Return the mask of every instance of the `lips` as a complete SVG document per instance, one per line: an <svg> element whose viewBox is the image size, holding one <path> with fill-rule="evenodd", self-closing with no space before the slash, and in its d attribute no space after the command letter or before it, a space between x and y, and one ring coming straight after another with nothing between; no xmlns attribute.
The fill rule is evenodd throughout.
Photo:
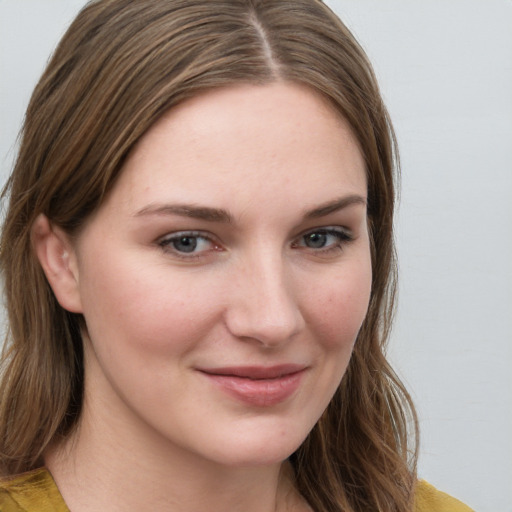
<svg viewBox="0 0 512 512"><path fill-rule="evenodd" d="M229 396L248 405L259 407L269 407L283 402L292 396L298 388L307 369L305 365L285 364L270 367L256 366L209 368L197 369L202 374L214 385Z"/></svg>

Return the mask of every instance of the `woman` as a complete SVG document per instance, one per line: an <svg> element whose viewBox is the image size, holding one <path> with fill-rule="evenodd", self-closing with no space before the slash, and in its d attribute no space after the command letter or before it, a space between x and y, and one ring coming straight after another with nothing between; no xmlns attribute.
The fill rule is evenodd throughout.
<svg viewBox="0 0 512 512"><path fill-rule="evenodd" d="M10 198L2 239L1 258L9 320L9 342L5 350L0 413L0 449L4 479L0 510L40 510L45 506L77 512L109 508L113 510L353 511L466 510L461 504L416 479L416 419L411 399L385 360L383 352L392 313L394 284L392 229L394 194L394 134L370 66L351 34L323 3L313 0L285 1L100 0L85 7L62 39L30 101L17 163L6 190Z"/></svg>

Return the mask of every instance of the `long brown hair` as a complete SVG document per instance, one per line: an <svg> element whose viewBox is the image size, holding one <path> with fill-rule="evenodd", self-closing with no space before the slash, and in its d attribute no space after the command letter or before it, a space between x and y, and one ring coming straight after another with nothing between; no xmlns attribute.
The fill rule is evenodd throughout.
<svg viewBox="0 0 512 512"><path fill-rule="evenodd" d="M96 210L114 184L132 147L163 113L185 99L206 90L241 83L264 84L279 80L302 83L323 94L348 122L358 140L366 162L373 277L370 305L347 371L328 408L305 441L291 457L299 490L317 512L410 511L415 483L417 421L411 399L385 359L384 351L392 316L395 291L395 261L392 226L395 196L397 156L394 134L371 67L362 49L342 22L320 0L101 0L90 2L77 17L58 46L34 92L27 110L17 162L3 194L9 201L0 247L0 259L9 324L4 352L0 400L0 468L7 475L38 467L49 444L67 436L79 420L83 389L81 318L62 309L56 300L33 251L30 234L34 219L41 213L72 235L78 231L90 214Z"/></svg>

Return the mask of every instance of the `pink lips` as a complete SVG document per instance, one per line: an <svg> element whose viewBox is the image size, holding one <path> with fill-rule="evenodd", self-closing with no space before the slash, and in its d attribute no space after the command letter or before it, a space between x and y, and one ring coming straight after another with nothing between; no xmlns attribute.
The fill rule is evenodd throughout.
<svg viewBox="0 0 512 512"><path fill-rule="evenodd" d="M239 367L207 368L200 368L200 372L229 395L247 404L260 407L276 405L284 401L292 395L299 386L306 367L301 365L290 364L267 367L259 367L255 366Z"/></svg>

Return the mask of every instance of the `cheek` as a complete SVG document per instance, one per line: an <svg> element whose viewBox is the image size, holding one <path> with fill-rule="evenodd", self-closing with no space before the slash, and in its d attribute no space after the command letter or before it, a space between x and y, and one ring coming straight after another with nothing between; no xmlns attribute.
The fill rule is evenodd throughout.
<svg viewBox="0 0 512 512"><path fill-rule="evenodd" d="M84 315L92 342L107 339L112 351L117 349L140 351L140 357L150 357L168 350L185 351L204 333L208 331L214 321L216 300L210 286L201 279L189 279L176 273L172 274L161 266L142 266L140 257L137 261L110 261L103 259L102 264L94 267L94 272L88 272L81 291Z"/></svg>
<svg viewBox="0 0 512 512"><path fill-rule="evenodd" d="M311 318L309 323L315 327L317 335L326 349L336 351L341 349L344 353L347 349L351 350L367 312L370 297L372 276L370 263L364 259L357 264L349 266L341 272L337 273L326 280L325 286L309 296L309 314Z"/></svg>

